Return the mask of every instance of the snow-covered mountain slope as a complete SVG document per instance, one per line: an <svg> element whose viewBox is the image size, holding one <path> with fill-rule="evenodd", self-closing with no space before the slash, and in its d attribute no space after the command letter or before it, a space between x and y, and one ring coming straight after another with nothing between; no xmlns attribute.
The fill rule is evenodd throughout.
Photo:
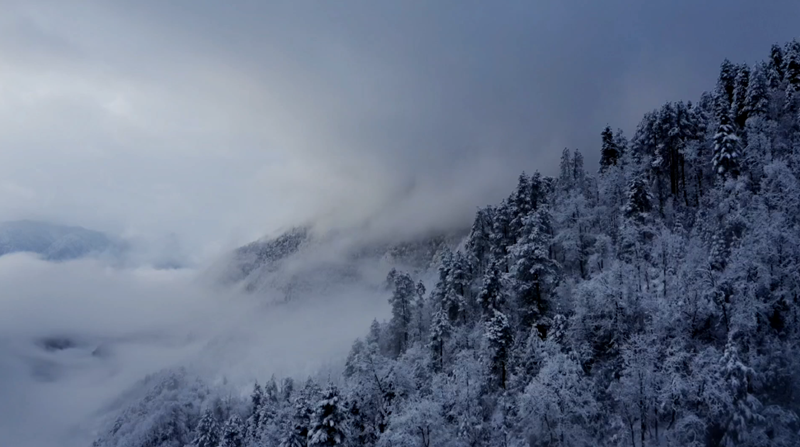
<svg viewBox="0 0 800 447"><path fill-rule="evenodd" d="M600 133L600 167L587 171L581 151L563 150L558 177L520 174L516 187L502 202L478 210L468 239L451 255L444 255L435 280L429 267L448 244L431 236L400 243L370 241L355 244L346 234L278 238L242 251L253 257L238 282L256 295L277 286L341 284L351 269L363 285L393 264L410 266L385 278L390 290L349 289L341 293L316 293L268 310L282 313L269 321L258 314L254 327L268 330L248 344L229 338L219 345L223 358L206 349L202 354L231 371L245 370L234 360L249 352L274 364L282 361L283 351L263 349L268 344L316 348L365 321L364 308L383 298L390 309L390 318L377 317L353 344L340 374L322 374L298 385L263 374L243 388L220 409L183 384L184 393L172 391L183 382L168 379L153 394L130 406L102 432L96 447L145 447L178 445L258 447L282 445L411 446L767 446L796 447L800 431L800 190L800 40L772 48L769 59L754 66L723 61L716 88L695 103L673 101L645 116L630 140L608 127ZM176 395L195 402L167 415L151 401L181 402ZM313 310L326 303L318 319L290 318L285 309ZM361 292L361 300L345 310L342 305ZM315 352L324 355L339 350L332 344Z"/></svg>
<svg viewBox="0 0 800 447"><path fill-rule="evenodd" d="M53 261L62 261L103 254L118 255L124 250L124 244L101 232L75 226L68 226L29 220L19 220L0 223L0 256L12 253L25 252L36 253L46 260Z"/></svg>
<svg viewBox="0 0 800 447"><path fill-rule="evenodd" d="M319 234L307 227L297 227L274 238L266 238L240 247L224 260L220 276L224 283L233 284L250 293L256 293L260 291L281 292L284 301L308 292L358 282L377 284L382 282L390 268L400 268L414 272L422 276L436 265L443 252L455 249L467 235L467 227L446 232L429 233L399 240L373 239L361 241L355 231L335 232Z"/></svg>

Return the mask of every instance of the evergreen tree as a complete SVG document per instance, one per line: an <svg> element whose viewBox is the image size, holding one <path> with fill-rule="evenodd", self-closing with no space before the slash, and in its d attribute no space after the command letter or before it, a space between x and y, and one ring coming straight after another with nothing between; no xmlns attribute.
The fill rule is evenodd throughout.
<svg viewBox="0 0 800 447"><path fill-rule="evenodd" d="M580 151L576 149L573 154L572 163L572 177L575 184L577 188L582 191L585 186L586 177L586 173L584 169L584 160L582 155Z"/></svg>
<svg viewBox="0 0 800 447"><path fill-rule="evenodd" d="M511 229L512 216L507 201L503 201L498 207L494 208L493 215L492 244L492 258L503 271L508 271L507 257L509 247L516 242L515 236Z"/></svg>
<svg viewBox="0 0 800 447"><path fill-rule="evenodd" d="M426 289L423 283L421 281L417 283L415 291L416 291L415 300L413 304L413 313L412 320L414 340L416 342L422 341L426 330L426 324L427 324L425 312L426 312L426 302L425 297Z"/></svg>
<svg viewBox="0 0 800 447"><path fill-rule="evenodd" d="M795 39L787 44L784 54L785 56L785 79L787 82L787 89L792 92L797 92L800 88L800 40Z"/></svg>
<svg viewBox="0 0 800 447"><path fill-rule="evenodd" d="M409 334L412 317L413 304L416 293L416 288L414 282L408 274L404 273L400 273L396 275L394 282L394 290L389 300L389 302L392 307L392 317L391 324L393 335L395 351L398 356L404 353L408 346L409 340Z"/></svg>
<svg viewBox="0 0 800 447"><path fill-rule="evenodd" d="M389 290L393 290L395 286L395 281L399 273L398 272L396 268L392 268L388 273L386 278L385 285L388 291Z"/></svg>
<svg viewBox="0 0 800 447"><path fill-rule="evenodd" d="M318 384L310 377L306 382L302 391L301 390L300 397L306 401L310 406L312 402L315 402L321 397L322 391Z"/></svg>
<svg viewBox="0 0 800 447"><path fill-rule="evenodd" d="M520 315L520 321L523 330L527 330L533 324L543 315L547 307L545 295L555 285L557 274L557 265L549 257L550 238L549 215L545 209L539 209L526 218L523 234L518 243L512 248L511 253L513 264L510 274L513 283L512 288L515 292Z"/></svg>
<svg viewBox="0 0 800 447"><path fill-rule="evenodd" d="M276 423L278 417L279 397L277 382L274 376L266 382L260 395L257 413L254 413L248 420L245 441L250 444L258 442L269 444L277 444L278 440L277 438L279 430Z"/></svg>
<svg viewBox="0 0 800 447"><path fill-rule="evenodd" d="M219 447L244 447L244 425L239 415L233 414L226 422L223 427L221 433L221 437Z"/></svg>
<svg viewBox="0 0 800 447"><path fill-rule="evenodd" d="M251 415L248 419L247 423L248 429L248 435L257 434L261 426L261 422L262 408L265 402L264 391L257 381L251 394Z"/></svg>
<svg viewBox="0 0 800 447"><path fill-rule="evenodd" d="M439 371L443 368L444 362L444 348L446 340L450 337L452 330L446 313L443 309L439 308L433 314L431 323L429 347L431 354L432 363L434 370Z"/></svg>
<svg viewBox="0 0 800 447"><path fill-rule="evenodd" d="M616 166L619 158L620 158L620 152L611 129L608 125L601 134L602 140L600 166L600 172L603 173L612 165Z"/></svg>
<svg viewBox="0 0 800 447"><path fill-rule="evenodd" d="M467 303L470 286L470 266L469 261L462 252L458 251L454 253L452 264L447 279L447 290L444 296L443 304L448 313L451 322L463 322L467 315L468 309Z"/></svg>
<svg viewBox="0 0 800 447"><path fill-rule="evenodd" d="M638 163L642 163L653 157L660 141L660 125L656 111L652 111L645 114L637 126L636 130L632 139L631 143L634 161Z"/></svg>
<svg viewBox="0 0 800 447"><path fill-rule="evenodd" d="M217 422L210 410L206 410L199 422L195 430L195 438L192 443L192 447L217 447L220 440L220 430Z"/></svg>
<svg viewBox="0 0 800 447"><path fill-rule="evenodd" d="M551 178L544 179L539 172L535 172L530 178L530 202L531 210L535 210L539 208L540 205L546 202L547 198L547 192L551 190Z"/></svg>
<svg viewBox="0 0 800 447"><path fill-rule="evenodd" d="M317 407L311 419L310 428L308 434L308 447L321 446L335 446L343 444L345 439L345 411L340 401L340 397L338 389L334 386L330 385L323 394L322 399L318 402Z"/></svg>
<svg viewBox="0 0 800 447"><path fill-rule="evenodd" d="M263 401L264 405L270 405L275 406L278 402L278 387L276 379L274 375L265 383L263 390Z"/></svg>
<svg viewBox="0 0 800 447"><path fill-rule="evenodd" d="M723 413L722 417L726 419L724 436L720 445L727 447L732 447L743 444L747 440L748 432L752 431L752 426L763 422L763 417L759 414L762 406L759 401L751 392L755 375L754 370L743 363L739 357L738 350L733 342L729 341L721 361L720 379L723 383L727 393L729 409Z"/></svg>
<svg viewBox="0 0 800 447"><path fill-rule="evenodd" d="M506 315L494 308L492 316L488 321L486 327L486 336L491 354L491 359L492 371L498 381L500 388L505 389L507 380L507 366L513 339L512 336L512 330Z"/></svg>
<svg viewBox="0 0 800 447"><path fill-rule="evenodd" d="M382 332L380 324L375 318L371 324L366 340L369 344L380 345L382 340L381 339L381 334Z"/></svg>
<svg viewBox="0 0 800 447"><path fill-rule="evenodd" d="M565 189L571 189L573 185L573 166L571 154L568 148L563 149L560 164L559 176L558 181L560 188Z"/></svg>
<svg viewBox="0 0 800 447"><path fill-rule="evenodd" d="M431 294L431 298L436 305L440 305L444 302L445 296L449 288L450 274L452 267L453 259L453 255L451 251L447 250L442 254L439 267L438 268L438 280Z"/></svg>
<svg viewBox="0 0 800 447"><path fill-rule="evenodd" d="M738 129L743 130L748 116L747 103L746 99L750 81L750 68L745 64L740 64L737 69L731 112L734 123Z"/></svg>
<svg viewBox="0 0 800 447"><path fill-rule="evenodd" d="M525 435L527 445L541 445L577 447L581 446L604 445L603 443L594 441L595 426L600 410L590 390L590 381L586 379L579 364L563 353L549 353L544 356L541 368L525 389L518 397L521 417L519 427Z"/></svg>
<svg viewBox="0 0 800 447"><path fill-rule="evenodd" d="M734 100L734 94L736 83L736 79L738 72L736 65L725 59L720 67L720 72L717 84L716 95L716 100L719 104L720 109L726 110L729 113Z"/></svg>
<svg viewBox="0 0 800 447"><path fill-rule="evenodd" d="M768 110L768 86L763 65L756 65L752 72L749 82L746 94L744 111L747 116L764 116Z"/></svg>
<svg viewBox="0 0 800 447"><path fill-rule="evenodd" d="M511 218L510 225L510 230L513 235L522 228L522 219L532 210L531 197L531 183L530 178L524 172L519 176L517 186L510 198L508 204L509 213Z"/></svg>
<svg viewBox="0 0 800 447"><path fill-rule="evenodd" d="M621 161L626 152L628 148L628 141L623 132L622 129L617 129L617 131L615 132L613 141L618 151L618 162Z"/></svg>
<svg viewBox="0 0 800 447"><path fill-rule="evenodd" d="M478 295L478 302L485 316L487 317L491 316L494 310L500 310L502 305L501 274L495 264L492 265L484 277L483 281L483 285Z"/></svg>
<svg viewBox="0 0 800 447"><path fill-rule="evenodd" d="M294 403L294 413L291 420L287 425L280 441L280 447L307 447L307 442L309 425L313 412L308 406L307 401L302 397L298 397Z"/></svg>
<svg viewBox="0 0 800 447"><path fill-rule="evenodd" d="M628 183L627 200L624 209L624 213L626 217L636 220L641 222L652 210L652 197L645 181L641 176L637 176Z"/></svg>
<svg viewBox="0 0 800 447"><path fill-rule="evenodd" d="M724 178L728 176L735 178L739 172L739 138L736 134L734 127L727 114L723 113L720 118L720 123L717 132L714 136L714 148L712 161L714 169L717 175Z"/></svg>
<svg viewBox="0 0 800 447"><path fill-rule="evenodd" d="M659 208L662 212L664 207L670 196L675 199L682 199L687 207L689 203L687 181L687 171L691 176L691 170L686 167L688 147L702 137L702 124L698 111L690 103L678 102L666 104L656 111L647 114L638 127L634 139L634 153L636 162L646 165L652 181L654 192L658 200ZM719 109L729 110L731 106L723 100L718 100ZM718 96L723 99L724 94Z"/></svg>
<svg viewBox="0 0 800 447"><path fill-rule="evenodd" d="M770 56L767 63L767 76L770 88L778 89L784 80L785 74L785 62L782 47L777 44L773 44L771 50Z"/></svg>
<svg viewBox="0 0 800 447"><path fill-rule="evenodd" d="M476 268L478 273L482 274L489 262L491 255L491 246L493 226L492 217L492 208L488 207L477 211L466 246L468 252L472 258L476 260Z"/></svg>
<svg viewBox="0 0 800 447"><path fill-rule="evenodd" d="M285 377L281 383L281 388L280 392L281 398L284 402L290 402L294 391L294 379L290 377Z"/></svg>

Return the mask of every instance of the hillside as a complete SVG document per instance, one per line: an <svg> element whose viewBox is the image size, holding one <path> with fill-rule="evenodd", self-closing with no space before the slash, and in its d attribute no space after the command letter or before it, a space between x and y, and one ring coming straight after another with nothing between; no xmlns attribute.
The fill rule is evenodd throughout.
<svg viewBox="0 0 800 447"><path fill-rule="evenodd" d="M587 171L580 151L564 149L558 177L520 174L517 186L503 202L479 210L465 244L442 255L431 270L391 271L387 278L392 312L389 321L375 321L362 340L355 340L340 377L264 379L247 395L210 399L195 381L168 379L118 418L94 446L398 446L794 446L800 438L800 328L798 318L800 255L800 40L772 48L766 60L753 65L723 62L716 87L694 102L671 102L645 115L630 139L608 127L599 133L600 167ZM239 252L255 258L257 266L242 268L245 277L289 252L302 251L303 242L290 238L269 246L252 246ZM428 271L438 276L429 291L418 281Z"/></svg>
<svg viewBox="0 0 800 447"><path fill-rule="evenodd" d="M103 233L76 226L68 226L28 220L0 222L0 256L11 253L28 252L40 255L43 259L53 261L63 261L107 253L115 253L123 250L122 243L115 240Z"/></svg>
<svg viewBox="0 0 800 447"><path fill-rule="evenodd" d="M468 228L453 230L449 232L425 233L416 237L396 240L377 238L366 241L358 239L357 231L315 232L312 228L300 227L290 230L274 238L265 238L240 247L223 260L224 264L221 275L222 282L240 288L248 293L279 292L283 300L288 300L331 285L341 285L351 283L367 283L382 284L387 272L393 268L405 269L423 275L435 266L444 252L454 248L468 236Z"/></svg>

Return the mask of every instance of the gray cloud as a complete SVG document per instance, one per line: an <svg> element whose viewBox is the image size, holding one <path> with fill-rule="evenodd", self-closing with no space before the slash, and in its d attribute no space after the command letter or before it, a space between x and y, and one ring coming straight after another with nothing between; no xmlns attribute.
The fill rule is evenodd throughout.
<svg viewBox="0 0 800 447"><path fill-rule="evenodd" d="M405 219L422 227L469 218L475 207L497 199L508 190L520 170L554 172L560 151L565 146L581 148L591 169L597 158L598 133L607 124L631 131L642 113L668 100L693 99L713 84L718 64L724 57L751 62L766 56L770 43L792 39L800 6L793 2L596 2L374 2L360 1L315 3L238 1L146 1L134 2L11 2L0 32L3 69L0 73L0 186L1 218L42 217L135 234L175 232L201 254L247 240L274 228L322 216L335 223L353 223L379 210L392 209L391 199L413 215ZM439 190L449 192L438 200L447 206L430 205ZM492 174L478 180L487 161Z"/></svg>
<svg viewBox="0 0 800 447"><path fill-rule="evenodd" d="M90 445L95 431L116 414L108 409L132 404L125 396L142 378L163 368L184 367L211 383L225 379L235 391L247 392L255 380L263 380L273 375L306 378L328 364L341 363L354 339L365 334L373 318L384 318L388 312L385 293L376 291L382 277L373 273L360 285L331 285L323 290L310 290L301 300L280 306L266 305L273 296L268 290L256 298L213 287L191 270L113 269L97 261L45 262L24 253L0 257L0 282L8 292L0 296L0 444L26 447Z"/></svg>

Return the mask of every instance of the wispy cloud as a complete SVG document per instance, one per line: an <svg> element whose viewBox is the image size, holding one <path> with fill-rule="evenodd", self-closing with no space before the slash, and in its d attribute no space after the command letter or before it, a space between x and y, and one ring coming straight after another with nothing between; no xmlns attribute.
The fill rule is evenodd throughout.
<svg viewBox="0 0 800 447"><path fill-rule="evenodd" d="M788 1L756 6L749 2L642 4L620 1L597 4L510 2L501 6L475 2L403 2L395 5L358 2L300 5L295 2L83 2L79 3L9 1L2 20L0 90L0 172L3 182L0 218L40 217L114 230L148 234L175 232L190 246L210 250L244 241L277 227L326 216L339 223L357 220L393 206L391 201L411 190L403 206L418 215L436 213L428 198L438 190L449 190L451 199L432 220L469 214L476 206L496 199L521 169L552 172L561 147L580 147L594 163L599 130L607 123L631 130L641 113L667 100L691 98L711 83L722 57L754 61L771 42L791 38L798 5ZM490 175L475 183L488 162Z"/></svg>

